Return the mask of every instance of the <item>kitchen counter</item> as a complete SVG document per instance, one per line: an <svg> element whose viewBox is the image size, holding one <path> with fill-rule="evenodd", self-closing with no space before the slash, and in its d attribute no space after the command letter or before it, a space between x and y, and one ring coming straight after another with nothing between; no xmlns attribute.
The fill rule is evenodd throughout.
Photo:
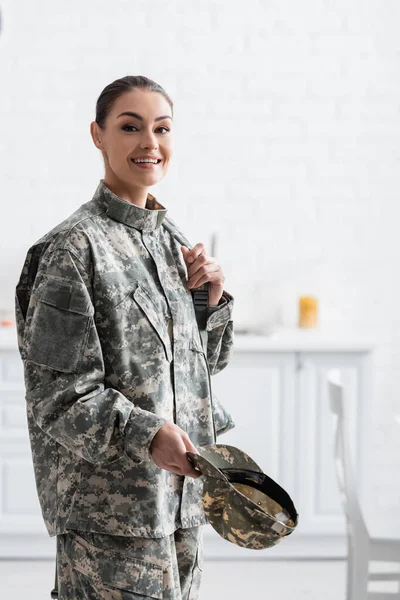
<svg viewBox="0 0 400 600"><path fill-rule="evenodd" d="M316 351L362 351L371 350L376 346L376 342L369 337L343 331L337 332L316 329L304 330L292 328L278 330L268 335L257 335L253 333L235 333L234 342L234 352L259 351ZM0 350L17 349L17 334L15 326L0 328Z"/></svg>
<svg viewBox="0 0 400 600"><path fill-rule="evenodd" d="M350 331L333 331L314 329L309 330L294 328L290 328L278 330L268 335L262 335L235 333L234 349L236 352L257 351L297 351L322 352L326 351L333 352L338 351L342 352L367 351L375 348L376 342L368 336L364 336Z"/></svg>

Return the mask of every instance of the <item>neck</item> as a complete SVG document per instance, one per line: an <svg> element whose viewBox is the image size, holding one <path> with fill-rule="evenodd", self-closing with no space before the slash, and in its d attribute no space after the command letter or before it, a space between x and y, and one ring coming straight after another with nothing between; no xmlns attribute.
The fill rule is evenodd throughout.
<svg viewBox="0 0 400 600"><path fill-rule="evenodd" d="M147 188L139 187L128 185L124 182L116 178L114 173L106 173L103 179L104 184L115 194L121 198L141 208L145 208L148 194Z"/></svg>

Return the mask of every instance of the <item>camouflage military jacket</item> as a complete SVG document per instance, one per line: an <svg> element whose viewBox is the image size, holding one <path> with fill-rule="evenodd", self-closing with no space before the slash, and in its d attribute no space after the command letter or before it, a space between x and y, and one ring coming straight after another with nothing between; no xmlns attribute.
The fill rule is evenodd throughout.
<svg viewBox="0 0 400 600"><path fill-rule="evenodd" d="M23 359L29 432L37 489L45 524L51 537L72 528L127 536L164 537L179 527L186 528L208 523L201 504L203 478L184 477L156 466L149 451L152 439L166 421L173 421L187 433L196 447L215 442L214 427L217 434L235 427L232 419L211 391L210 376L222 370L228 363L233 343L232 296L225 290L218 306L210 307L207 321L208 343L204 352L196 320L191 290L186 289L187 271L175 233L182 233L153 195L148 194L146 209L115 196L101 179L93 197L29 248L16 291L16 314L19 351Z"/></svg>

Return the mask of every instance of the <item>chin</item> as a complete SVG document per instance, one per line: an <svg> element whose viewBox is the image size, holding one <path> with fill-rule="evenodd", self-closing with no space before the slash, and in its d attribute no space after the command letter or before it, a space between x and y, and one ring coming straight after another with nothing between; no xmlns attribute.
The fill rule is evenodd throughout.
<svg viewBox="0 0 400 600"><path fill-rule="evenodd" d="M152 177L151 180L152 182L148 184L150 185L155 185L161 181L164 177L165 174L163 172L163 174L156 177ZM149 179L150 181L150 178Z"/></svg>

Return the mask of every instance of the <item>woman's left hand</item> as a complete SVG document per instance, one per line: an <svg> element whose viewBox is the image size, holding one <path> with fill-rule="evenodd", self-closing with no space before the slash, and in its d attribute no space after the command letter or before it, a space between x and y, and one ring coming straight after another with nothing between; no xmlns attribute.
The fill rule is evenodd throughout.
<svg viewBox="0 0 400 600"><path fill-rule="evenodd" d="M186 246L181 246L181 250L185 261L188 273L188 278L187 285L188 289L193 289L199 287L205 283L210 281L209 292L209 306L216 306L222 296L225 278L221 268L216 258L206 255L204 245L198 242L190 251Z"/></svg>

